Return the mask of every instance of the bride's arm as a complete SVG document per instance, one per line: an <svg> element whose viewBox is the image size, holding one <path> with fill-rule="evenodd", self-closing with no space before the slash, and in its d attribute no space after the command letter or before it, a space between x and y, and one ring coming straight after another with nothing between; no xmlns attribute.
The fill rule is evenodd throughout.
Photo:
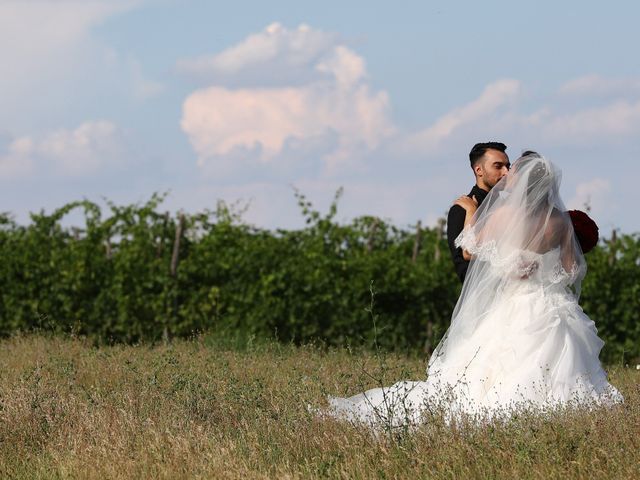
<svg viewBox="0 0 640 480"><path fill-rule="evenodd" d="M466 228L473 223L473 217L478 207L478 203L475 196L471 197L471 198L465 195L458 198L454 203L455 204L463 208L465 212L464 228ZM472 255L466 250L462 249L463 258L468 261L471 260Z"/></svg>
<svg viewBox="0 0 640 480"><path fill-rule="evenodd" d="M545 236L549 242L548 249L559 247L561 248L561 264L566 273L570 273L574 270L576 262L576 252L573 243L572 231L567 230L570 228L559 211L554 210L546 229Z"/></svg>
<svg viewBox="0 0 640 480"><path fill-rule="evenodd" d="M571 274L574 270L577 264L576 259L576 251L574 247L573 240L572 232L568 232L565 236L562 243L561 254L561 260L563 269L568 273Z"/></svg>

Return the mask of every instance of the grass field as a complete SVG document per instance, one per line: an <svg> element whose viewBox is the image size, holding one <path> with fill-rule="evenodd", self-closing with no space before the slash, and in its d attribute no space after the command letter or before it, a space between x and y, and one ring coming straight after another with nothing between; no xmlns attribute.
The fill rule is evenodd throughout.
<svg viewBox="0 0 640 480"><path fill-rule="evenodd" d="M322 405L325 395L350 395L377 384L370 376L388 384L404 378L424 378L425 359L386 354L383 361L369 353L244 342L235 346L203 338L159 347L135 346L94 347L80 339L30 335L0 341L0 478L515 478L640 478L640 371L620 366L610 368L610 380L626 397L626 405L603 411L562 413L551 417L518 418L507 424L464 429L447 427L443 422L435 422L410 434L377 437L346 423L319 419L309 413L307 405Z"/></svg>

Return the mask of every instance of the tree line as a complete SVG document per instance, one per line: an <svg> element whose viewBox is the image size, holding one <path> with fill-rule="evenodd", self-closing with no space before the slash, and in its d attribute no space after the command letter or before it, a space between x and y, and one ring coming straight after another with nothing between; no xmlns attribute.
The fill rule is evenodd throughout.
<svg viewBox="0 0 640 480"><path fill-rule="evenodd" d="M9 214L0 214L0 335L8 336L18 331L42 330L86 335L98 342L152 342L202 333L271 337L287 342L303 343L314 341L329 345L379 346L386 349L427 352L433 349L447 328L460 288L449 255L442 221L436 228L425 228L420 224L402 229L374 216L363 216L344 224L336 221L339 191L326 214L315 210L303 194L295 193L306 227L295 230L270 230L247 225L235 209L220 201L216 209L193 214L170 214L161 210L163 195L155 195L146 203L120 206L107 201L107 216L97 204L87 200L70 203L48 214L31 214L30 224L18 225ZM586 256L589 270L584 282L580 304L595 322L606 345L601 358L609 362L628 362L640 357L640 235L620 234L615 231ZM63 219L74 210L82 210L85 224L80 227L65 226Z"/></svg>

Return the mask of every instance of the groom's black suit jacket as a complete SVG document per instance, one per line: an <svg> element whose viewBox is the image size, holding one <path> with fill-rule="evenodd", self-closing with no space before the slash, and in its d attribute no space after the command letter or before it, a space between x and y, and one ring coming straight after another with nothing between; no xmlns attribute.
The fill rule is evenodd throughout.
<svg viewBox="0 0 640 480"><path fill-rule="evenodd" d="M447 238L453 261L455 270L461 282L464 282L469 262L463 258L462 249L455 247L455 240L459 235L463 229L466 212L462 207L454 204L449 210L447 222ZM489 193L476 185L475 184L468 196L470 197L475 196L479 206Z"/></svg>

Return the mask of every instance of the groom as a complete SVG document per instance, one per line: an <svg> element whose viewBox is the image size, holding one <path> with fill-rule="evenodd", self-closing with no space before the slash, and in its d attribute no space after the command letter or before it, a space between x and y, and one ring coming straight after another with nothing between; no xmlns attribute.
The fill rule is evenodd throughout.
<svg viewBox="0 0 640 480"><path fill-rule="evenodd" d="M458 198L449 211L447 222L447 234L448 242L456 272L460 280L464 282L470 259L461 248L456 248L454 242L463 229L468 211L471 216L485 198L488 193L508 171L510 167L509 159L506 153L506 145L499 142L485 142L474 145L469 154L470 164L475 176L476 182L468 195Z"/></svg>

